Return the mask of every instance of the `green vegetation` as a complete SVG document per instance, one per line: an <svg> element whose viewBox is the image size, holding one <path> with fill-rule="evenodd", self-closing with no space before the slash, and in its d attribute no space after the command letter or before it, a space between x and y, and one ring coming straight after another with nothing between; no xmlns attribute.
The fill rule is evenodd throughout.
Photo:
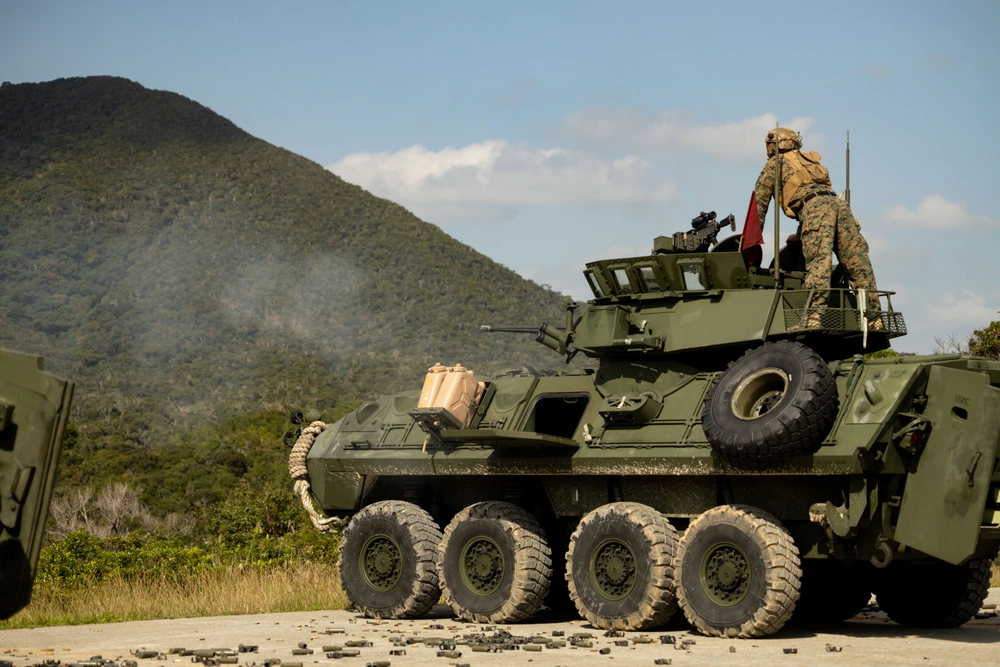
<svg viewBox="0 0 1000 667"><path fill-rule="evenodd" d="M1000 360L1000 321L993 321L986 327L979 330L975 330L969 340L968 344L969 352L972 354Z"/></svg>

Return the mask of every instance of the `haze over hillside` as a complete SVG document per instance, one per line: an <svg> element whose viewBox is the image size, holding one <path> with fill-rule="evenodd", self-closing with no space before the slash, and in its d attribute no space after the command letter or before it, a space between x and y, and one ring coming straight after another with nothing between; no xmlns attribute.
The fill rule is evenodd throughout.
<svg viewBox="0 0 1000 667"><path fill-rule="evenodd" d="M142 441L174 424L202 423L228 413L291 405L329 405L345 397L417 386L428 364L460 362L482 373L527 363L557 365L560 359L526 338L479 335L479 323L529 324L562 319L564 297L523 279L394 204L347 183L319 165L253 137L210 110L186 98L115 77L88 77L0 87L0 345L45 354L49 368L78 380L73 420L99 422L130 415L130 439Z"/></svg>

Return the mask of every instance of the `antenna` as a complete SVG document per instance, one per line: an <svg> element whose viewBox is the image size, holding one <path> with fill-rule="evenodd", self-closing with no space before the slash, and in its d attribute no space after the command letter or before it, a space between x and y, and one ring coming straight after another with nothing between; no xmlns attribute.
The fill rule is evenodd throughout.
<svg viewBox="0 0 1000 667"><path fill-rule="evenodd" d="M849 206L851 202L850 185L850 133L847 129L846 154L846 178L845 201Z"/></svg>
<svg viewBox="0 0 1000 667"><path fill-rule="evenodd" d="M776 289L780 289L781 285L780 256L780 215L782 203L781 200L782 184L781 179L781 164L782 160L778 145L779 143L777 132L775 132L775 173L774 196L775 205L774 208L775 213L774 232L774 269L775 285ZM779 125L776 121L776 131Z"/></svg>

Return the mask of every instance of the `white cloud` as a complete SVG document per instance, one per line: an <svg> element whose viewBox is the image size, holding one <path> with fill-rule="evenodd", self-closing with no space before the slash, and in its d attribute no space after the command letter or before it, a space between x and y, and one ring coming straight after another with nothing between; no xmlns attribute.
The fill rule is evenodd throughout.
<svg viewBox="0 0 1000 667"><path fill-rule="evenodd" d="M893 206L883 213L883 219L887 224L915 229L948 231L974 228L995 229L1000 228L1000 221L985 215L970 214L964 201L950 201L939 195L932 195L924 198L912 212L901 204Z"/></svg>
<svg viewBox="0 0 1000 667"><path fill-rule="evenodd" d="M653 114L627 109L591 109L575 112L563 121L560 128L566 135L588 142L614 146L647 155L677 152L704 152L728 161L761 161L765 155L764 142L767 132L775 127L779 119L771 113L730 123L695 123L687 112L668 112ZM821 137L805 134L817 121L807 117L796 117L782 124L804 134L805 147L815 146L821 142Z"/></svg>
<svg viewBox="0 0 1000 667"><path fill-rule="evenodd" d="M674 196L674 184L656 172L648 161L635 156L606 160L582 152L560 149L544 149L497 140L490 140L462 147L432 151L417 145L392 153L354 153L326 167L346 180L410 208L418 215L433 222L453 222L499 220L513 216L520 207L531 205L559 206L572 205L585 206L612 205L630 208L664 204Z"/></svg>
<svg viewBox="0 0 1000 667"><path fill-rule="evenodd" d="M968 290L963 290L959 292L949 292L940 299L926 304L926 311L930 317L937 321L960 329L964 327L969 332L976 328L981 328L990 322L998 319L997 314L1000 309L1000 292L986 293L981 293Z"/></svg>

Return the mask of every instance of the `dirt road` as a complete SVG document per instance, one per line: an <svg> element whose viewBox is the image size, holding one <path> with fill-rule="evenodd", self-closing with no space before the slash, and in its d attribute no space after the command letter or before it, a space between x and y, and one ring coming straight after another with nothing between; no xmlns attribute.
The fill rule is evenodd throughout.
<svg viewBox="0 0 1000 667"><path fill-rule="evenodd" d="M681 619L663 629L646 633L625 633L625 637L606 637L580 620L544 611L529 623L494 627L485 634L506 630L527 640L565 642L565 646L537 644L538 650L519 648L497 653L473 652L467 644L457 644L453 650L462 654L439 656L438 640L460 640L466 635L485 632L484 627L456 621L447 606L439 605L429 617L415 621L371 621L351 612L309 612L167 620L0 631L0 661L10 661L14 667L26 667L57 659L64 665L98 656L120 662L141 647L165 654L159 659L138 659L138 667L167 667L174 664L192 664L192 657L167 653L172 649L237 649L240 644L259 646L256 652L238 654L239 665L263 667L264 662L278 657L286 667L294 661L305 667L333 665L366 665L387 660L395 667L426 665L485 667L531 664L535 666L600 665L764 665L778 667L785 665L976 665L1000 664L1000 617L977 620L957 629L920 631L901 627L876 614L836 625L818 626L788 626L774 638L745 640L707 638L693 632ZM328 658L323 646L336 646L359 651L355 657ZM314 651L311 655L292 655L301 642ZM574 640L593 644L571 646L571 639L582 632L593 636ZM993 589L987 603L1000 603L1000 589ZM371 642L372 646L348 647L346 642ZM673 637L674 644L662 643L661 637Z"/></svg>

